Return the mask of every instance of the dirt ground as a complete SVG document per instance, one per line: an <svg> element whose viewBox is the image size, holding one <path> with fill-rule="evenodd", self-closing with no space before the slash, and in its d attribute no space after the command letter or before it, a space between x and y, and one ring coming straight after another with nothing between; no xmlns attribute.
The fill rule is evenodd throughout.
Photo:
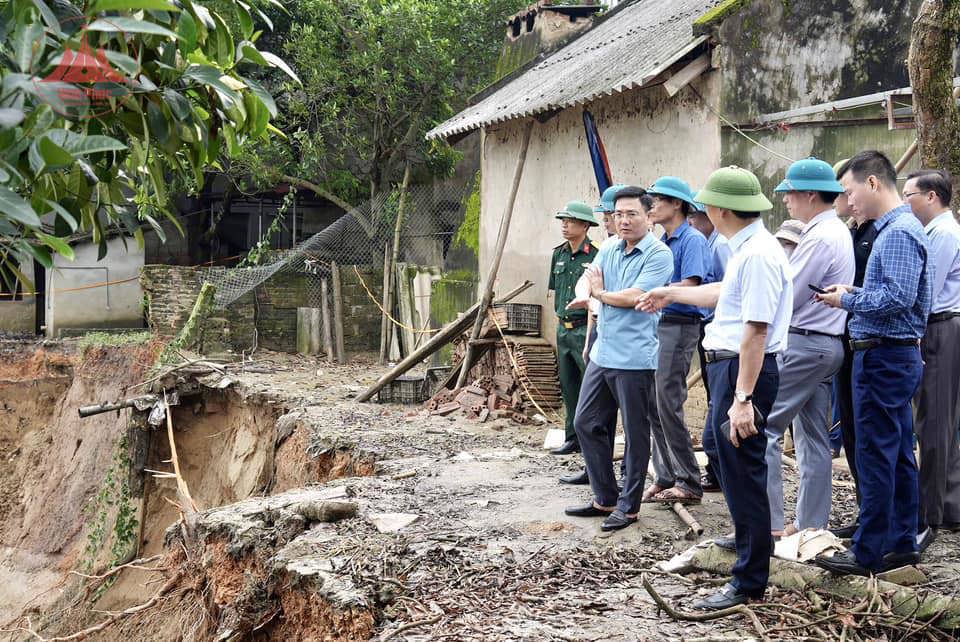
<svg viewBox="0 0 960 642"><path fill-rule="evenodd" d="M231 634L224 622L204 624L214 603L220 611L252 609L252 639L559 640L745 639L755 630L741 615L708 622L676 622L660 612L640 584L640 574L690 546L685 527L670 510L644 504L638 524L615 534L601 533L598 519L577 519L564 516L563 507L589 500L589 489L558 484L557 477L580 470L580 456L554 457L541 448L546 427L495 421L478 423L459 416L434 417L417 407L357 403L353 398L386 369L361 354L342 366L290 355L257 353L258 371L236 374L230 391L205 394L202 402L179 407L174 415L185 477L205 518L215 519L220 505L238 501L238 514L249 516L267 502L318 490L347 498L358 506L357 516L332 523L306 521L292 529L273 508L254 546L229 545L231 538L243 540L251 529L210 541L203 599L189 599L187 589L164 602L146 618L131 618L108 629L97 639L209 639ZM22 537L10 540L10 520L0 520L6 551L7 581L47 572L42 586L14 586L9 604L25 603L64 574L68 558L64 550L49 551ZM100 620L103 614L143 603L156 589L156 574L132 569L83 616L63 612L44 634L66 634ZM162 552L162 533L177 513L164 499L177 496L171 479L149 481L142 556ZM657 573L650 576L659 593L681 609L725 580L704 573L684 576ZM957 584L960 535L944 533L928 552L923 567L934 586ZM707 494L702 505L690 508L711 538L732 530L721 494ZM833 523L845 523L855 511L852 487L839 462L835 476ZM396 532L380 532L376 525L393 514L409 515L414 521ZM272 606L260 612L250 605L265 594L267 581L281 585ZM16 434L0 430L0 463L14 457ZM784 465L788 520L795 500L796 471ZM766 600L774 604L794 599L788 592L771 587ZM69 404L103 400L85 387ZM162 444L154 445L150 461L161 462L170 455ZM347 611L331 612L328 603L349 604ZM31 568L21 557L44 554ZM42 414L32 405L19 415ZM21 631L10 639L28 639ZM8 387L7 400L18 395Z"/></svg>

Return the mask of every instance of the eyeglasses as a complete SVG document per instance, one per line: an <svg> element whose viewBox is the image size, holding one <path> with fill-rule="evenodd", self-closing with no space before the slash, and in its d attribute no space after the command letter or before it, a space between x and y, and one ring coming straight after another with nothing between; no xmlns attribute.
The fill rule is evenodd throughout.
<svg viewBox="0 0 960 642"><path fill-rule="evenodd" d="M646 215L646 213L641 211L633 210L617 210L612 214L616 217L635 217L643 215Z"/></svg>
<svg viewBox="0 0 960 642"><path fill-rule="evenodd" d="M920 191L916 191L914 192L904 193L902 198L906 199L919 194L923 194L925 193Z"/></svg>

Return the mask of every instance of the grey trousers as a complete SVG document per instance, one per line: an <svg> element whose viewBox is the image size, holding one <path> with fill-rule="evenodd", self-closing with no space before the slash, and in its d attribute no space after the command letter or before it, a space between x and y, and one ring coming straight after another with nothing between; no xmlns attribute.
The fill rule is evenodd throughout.
<svg viewBox="0 0 960 642"><path fill-rule="evenodd" d="M649 421L653 440L652 458L657 484L662 487L676 487L702 495L699 467L695 458L690 434L685 423L683 407L688 395L686 380L699 337L699 324L683 324L661 321L658 331L660 346L658 365L655 375L656 391L656 403L651 409Z"/></svg>
<svg viewBox="0 0 960 642"><path fill-rule="evenodd" d="M767 443L767 489L771 512L771 529L775 531L784 529L784 508L782 470L782 438L792 421L796 457L800 474L800 482L794 526L799 529L812 528L827 529L832 499L832 454L829 439L828 411L831 393L831 379L839 370L843 361L843 347L840 339L819 335L803 335L790 333L787 350L779 357L780 373L779 390L766 427Z"/></svg>
<svg viewBox="0 0 960 642"><path fill-rule="evenodd" d="M917 420L915 426L920 451L919 476L920 497L919 526L939 526L944 522L960 522L960 445L957 431L960 403L960 317L928 324L921 346L921 353L925 364L920 388L916 397Z"/></svg>
<svg viewBox="0 0 960 642"><path fill-rule="evenodd" d="M595 501L600 506L615 506L626 514L634 514L639 510L644 481L650 457L650 437L648 415L654 396L654 378L652 370L627 370L600 367L591 361L587 366L583 379L574 423ZM618 409L621 415L625 438L623 491L618 490L613 468L613 454L616 429L616 417Z"/></svg>

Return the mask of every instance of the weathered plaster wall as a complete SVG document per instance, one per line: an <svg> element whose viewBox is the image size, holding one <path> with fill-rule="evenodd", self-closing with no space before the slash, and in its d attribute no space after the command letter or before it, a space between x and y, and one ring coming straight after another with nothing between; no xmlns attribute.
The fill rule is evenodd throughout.
<svg viewBox="0 0 960 642"><path fill-rule="evenodd" d="M101 261L97 261L98 247L91 242L74 246L75 258L72 262L59 256L55 256L53 269L47 271L46 322L48 336L56 336L60 328L143 327L142 292L137 276L144 263L144 251L130 238L124 246L123 239L117 237L107 241L108 255ZM132 279L132 281L78 290L86 286Z"/></svg>
<svg viewBox="0 0 960 642"><path fill-rule="evenodd" d="M16 300L7 295L0 296L0 332L11 333L33 333L35 329L36 315L36 297L24 294L20 300ZM22 291L42 290L43 284L35 284L33 264L31 263L22 265L21 271L31 281L32 285L22 284Z"/></svg>
<svg viewBox="0 0 960 642"><path fill-rule="evenodd" d="M910 85L906 63L911 25L921 0L768 0L754 3L726 20L720 29L724 73L721 105L723 112L737 122L746 122L758 114L775 112L902 87Z"/></svg>
<svg viewBox="0 0 960 642"><path fill-rule="evenodd" d="M537 284L517 298L517 302L544 304L543 335L554 340L556 319L546 292L551 249L563 240L553 214L569 200L580 199L592 204L600 199L584 135L580 108L569 108L546 123L535 125L498 279L498 289L503 292L529 278ZM688 88L670 99L660 86L607 97L587 105L595 117L606 148L614 181L648 186L662 174L679 175L698 188L720 161L720 123ZM523 123L517 121L486 129L482 150L480 250L480 274L485 274L491 264L499 223L509 192L520 145ZM714 72L695 82L696 89L710 102L716 103L719 83ZM600 239L603 235L594 227L593 238Z"/></svg>

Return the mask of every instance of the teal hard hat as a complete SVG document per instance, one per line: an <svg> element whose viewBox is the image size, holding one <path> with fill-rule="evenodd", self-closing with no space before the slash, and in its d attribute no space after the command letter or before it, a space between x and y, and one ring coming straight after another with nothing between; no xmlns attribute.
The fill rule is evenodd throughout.
<svg viewBox="0 0 960 642"><path fill-rule="evenodd" d="M653 196L665 196L675 198L688 203L695 207L695 201L693 197L693 193L688 183L678 177L670 176L662 176L646 191Z"/></svg>
<svg viewBox="0 0 960 642"><path fill-rule="evenodd" d="M699 202L694 200L693 205L695 209L695 212L691 212L691 214L700 213L706 213L706 206ZM690 188L691 194L695 195L699 191L692 187Z"/></svg>
<svg viewBox="0 0 960 642"><path fill-rule="evenodd" d="M774 192L813 191L835 193L842 193L844 189L836 178L836 174L832 166L821 160L812 157L794 162L787 170L785 179L775 188Z"/></svg>
<svg viewBox="0 0 960 642"><path fill-rule="evenodd" d="M603 193L599 204L594 209L595 212L611 212L615 211L615 203L616 197L620 190L628 186L624 184L616 184L607 188Z"/></svg>
<svg viewBox="0 0 960 642"><path fill-rule="evenodd" d="M560 219L568 218L582 221L587 223L591 226L597 226L598 223L591 207L585 203L580 201L570 201L563 210L556 213L555 218Z"/></svg>

